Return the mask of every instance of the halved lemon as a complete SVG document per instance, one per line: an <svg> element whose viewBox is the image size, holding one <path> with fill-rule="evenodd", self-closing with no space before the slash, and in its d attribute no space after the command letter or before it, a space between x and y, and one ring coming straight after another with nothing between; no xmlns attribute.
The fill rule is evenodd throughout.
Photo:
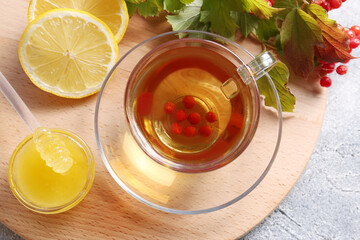
<svg viewBox="0 0 360 240"><path fill-rule="evenodd" d="M88 12L99 18L107 24L112 31L114 35L117 42L120 42L127 28L129 20L128 10L126 5L125 0L31 0L28 11L28 16L29 22L33 21L36 17L50 10L58 8L68 8L75 9Z"/></svg>
<svg viewBox="0 0 360 240"><path fill-rule="evenodd" d="M111 31L104 22L90 14L82 11L70 9L55 9L47 12L31 22L25 30L20 40L19 47L19 56L22 67L33 83L41 89L59 96L70 98L81 98L95 93L99 90L104 79L116 62L118 57L118 48L117 43Z"/></svg>

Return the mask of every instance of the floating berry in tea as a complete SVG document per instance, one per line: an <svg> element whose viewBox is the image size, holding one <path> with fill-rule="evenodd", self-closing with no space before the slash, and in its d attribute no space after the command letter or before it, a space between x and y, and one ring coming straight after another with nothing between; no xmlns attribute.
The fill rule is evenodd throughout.
<svg viewBox="0 0 360 240"><path fill-rule="evenodd" d="M138 112L141 116L145 116L150 114L151 112L153 100L153 94L146 92L139 95L141 96L138 97L137 106Z"/></svg>
<svg viewBox="0 0 360 240"><path fill-rule="evenodd" d="M182 127L179 123L175 122L171 125L170 129L172 133L178 135L182 133Z"/></svg>
<svg viewBox="0 0 360 240"><path fill-rule="evenodd" d="M187 109L190 109L194 107L196 103L195 99L194 98L194 97L188 95L183 98L183 103Z"/></svg>
<svg viewBox="0 0 360 240"><path fill-rule="evenodd" d="M186 126L183 130L183 135L188 137L192 137L196 135L196 128L193 126Z"/></svg>
<svg viewBox="0 0 360 240"><path fill-rule="evenodd" d="M213 122L217 121L217 117L215 113L213 112L208 112L206 115L206 119L209 123L213 123Z"/></svg>
<svg viewBox="0 0 360 240"><path fill-rule="evenodd" d="M199 134L204 137L209 137L211 135L212 131L210 126L206 125L205 125L199 128Z"/></svg>
<svg viewBox="0 0 360 240"><path fill-rule="evenodd" d="M193 112L189 114L187 118L189 122L190 123L194 125L198 124L201 120L200 114L196 112Z"/></svg>
<svg viewBox="0 0 360 240"><path fill-rule="evenodd" d="M175 113L175 119L180 122L184 121L185 119L186 121L187 115L184 110L177 110Z"/></svg>
<svg viewBox="0 0 360 240"><path fill-rule="evenodd" d="M175 110L175 104L171 102L166 102L164 105L164 111L168 114L172 114Z"/></svg>
<svg viewBox="0 0 360 240"><path fill-rule="evenodd" d="M243 115L239 113L232 113L229 123L230 126L233 126L239 128L239 129L242 128L243 122Z"/></svg>

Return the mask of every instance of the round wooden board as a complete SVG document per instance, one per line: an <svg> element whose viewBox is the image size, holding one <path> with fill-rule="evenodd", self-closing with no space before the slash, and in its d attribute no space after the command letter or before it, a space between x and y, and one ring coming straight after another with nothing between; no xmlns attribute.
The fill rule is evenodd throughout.
<svg viewBox="0 0 360 240"><path fill-rule="evenodd" d="M326 91L305 89L302 82L292 81L290 87L297 98L296 110L294 114L287 114L284 118L282 141L278 155L269 173L256 189L243 199L231 206L216 212L199 215L178 215L166 213L153 209L137 201L118 186L108 173L102 162L95 142L93 117L97 95L78 100L63 99L44 92L33 85L23 71L19 63L17 50L20 37L27 24L27 13L28 1L22 0L5 1L1 0L0 29L0 70L8 79L16 90L44 126L68 129L82 136L92 149L96 160L96 174L93 187L85 199L76 207L68 212L56 215L40 215L24 208L11 193L7 179L8 163L12 152L20 141L31 133L4 97L0 95L0 171L0 221L26 239L138 239L142 238L157 239L235 239L245 234L258 224L274 210L290 191L302 173L312 153L321 129L326 105ZM145 20L135 15L131 20L123 41L119 45L120 55L142 40L159 33L171 30L167 23L158 19ZM260 52L260 48L247 40L240 43L255 53Z"/></svg>

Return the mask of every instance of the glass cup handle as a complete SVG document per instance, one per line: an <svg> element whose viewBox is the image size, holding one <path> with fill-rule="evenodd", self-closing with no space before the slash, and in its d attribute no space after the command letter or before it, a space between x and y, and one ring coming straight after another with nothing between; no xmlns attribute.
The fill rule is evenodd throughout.
<svg viewBox="0 0 360 240"><path fill-rule="evenodd" d="M270 52L267 51L262 53L257 56L249 63L241 66L236 69L238 73L245 84L248 85L252 82L253 79L257 80L267 73L267 72L271 70L278 61ZM223 94L227 99L231 99L236 96L239 92L238 86L232 77L222 84L220 88Z"/></svg>
<svg viewBox="0 0 360 240"><path fill-rule="evenodd" d="M271 70L278 61L273 55L271 52L267 51L262 53L255 57L251 62L246 65L244 65L240 66L237 70L237 71L247 86L251 81L253 77L256 81L257 80L267 73L267 72Z"/></svg>

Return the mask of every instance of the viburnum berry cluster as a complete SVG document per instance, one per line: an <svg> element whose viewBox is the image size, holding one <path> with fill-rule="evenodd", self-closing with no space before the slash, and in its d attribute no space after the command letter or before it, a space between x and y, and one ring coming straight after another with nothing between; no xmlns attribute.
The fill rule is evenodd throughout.
<svg viewBox="0 0 360 240"><path fill-rule="evenodd" d="M343 2L346 2L346 0L317 0L315 1L314 2L314 3L323 7L326 11L330 11L331 10L340 8Z"/></svg>
<svg viewBox="0 0 360 240"><path fill-rule="evenodd" d="M350 47L349 53L360 45L360 26L356 25L355 25L348 29L340 25L338 25L339 29L340 29L346 33L346 34L349 38L349 49ZM346 65L350 60L348 60L344 62L340 62L338 66L336 67L337 63L329 63L319 60L321 64L321 71L326 74L329 74L335 71L336 71L336 73L340 75L344 75L347 73L348 69ZM320 85L323 87L330 87L332 83L332 80L326 75L320 79Z"/></svg>

